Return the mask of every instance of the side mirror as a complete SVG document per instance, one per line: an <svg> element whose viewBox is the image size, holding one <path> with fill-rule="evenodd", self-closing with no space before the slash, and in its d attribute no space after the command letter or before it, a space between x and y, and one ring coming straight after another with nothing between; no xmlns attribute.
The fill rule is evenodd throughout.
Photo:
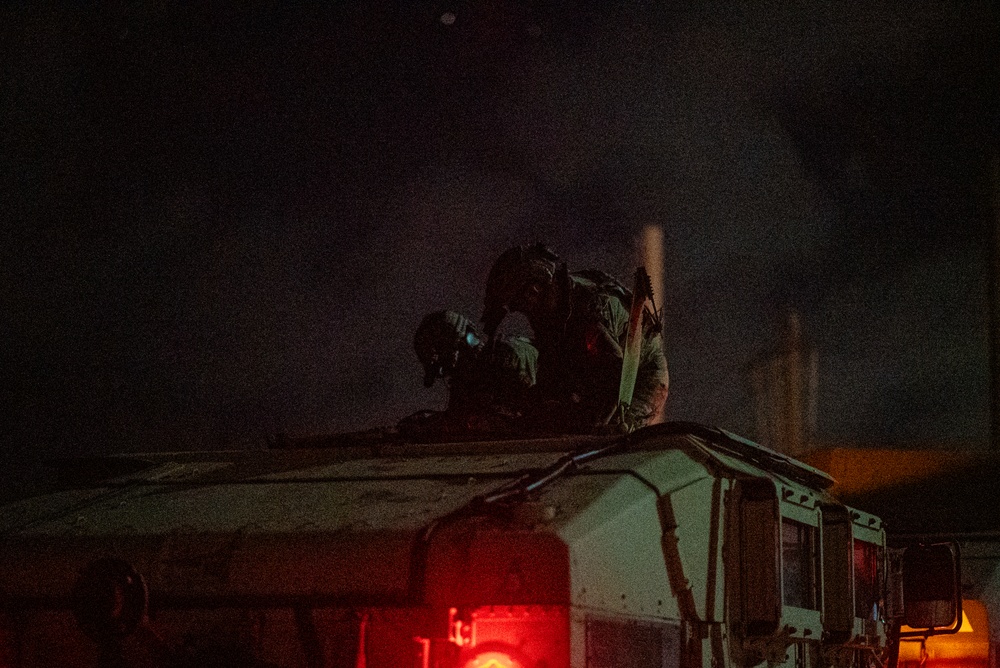
<svg viewBox="0 0 1000 668"><path fill-rule="evenodd" d="M902 555L902 571L903 627L899 637L925 636L955 633L960 629L962 619L961 600L961 584L957 544L952 543L940 543L928 545L917 545L904 548Z"/></svg>

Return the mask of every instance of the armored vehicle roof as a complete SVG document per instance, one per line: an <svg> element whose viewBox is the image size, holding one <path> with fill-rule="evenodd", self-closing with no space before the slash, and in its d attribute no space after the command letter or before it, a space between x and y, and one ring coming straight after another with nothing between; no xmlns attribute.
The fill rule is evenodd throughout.
<svg viewBox="0 0 1000 668"><path fill-rule="evenodd" d="M69 592L82 564L112 553L129 561L150 579L150 588L166 601L276 599L318 597L323 600L414 601L413 549L432 528L455 517L489 513L492 507L530 528L540 522L567 541L613 516L637 494L663 494L717 475L767 477L820 494L833 480L818 470L720 430L684 423L667 423L622 436L580 436L539 439L415 444L396 439L339 439L337 447L324 448L129 455L62 463L61 489L0 508L0 559L5 565L0 587L11 599L43 601Z"/></svg>

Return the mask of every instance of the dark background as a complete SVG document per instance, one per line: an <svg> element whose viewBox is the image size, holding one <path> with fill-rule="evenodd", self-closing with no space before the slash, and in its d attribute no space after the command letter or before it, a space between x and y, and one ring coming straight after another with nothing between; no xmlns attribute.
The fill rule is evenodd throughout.
<svg viewBox="0 0 1000 668"><path fill-rule="evenodd" d="M994 218L989 165L997 150L998 17L988 2L534 2L457 0L451 3L333 3L329 5L121 3L94 8L26 3L0 9L0 185L5 223L0 260L5 484L17 491L44 458L126 451L263 446L268 435L352 430L390 424L420 407L442 407L444 388L424 390L410 338L424 313L449 307L479 318L485 273L508 245L544 240L575 268L598 267L626 279L635 268L635 238L644 224L662 224L666 243L665 323L672 382L667 418L695 420L754 435L746 367L775 343L781 315L794 307L820 356L819 439L875 445L948 443L987 447L989 401L987 279Z"/></svg>

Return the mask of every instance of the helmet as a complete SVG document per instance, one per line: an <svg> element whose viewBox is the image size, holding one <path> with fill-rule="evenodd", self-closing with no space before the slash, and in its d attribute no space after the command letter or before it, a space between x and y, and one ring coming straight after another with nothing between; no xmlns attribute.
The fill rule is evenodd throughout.
<svg viewBox="0 0 1000 668"><path fill-rule="evenodd" d="M454 370L461 356L466 355L480 347L481 337L469 319L455 311L439 311L427 315L422 321L415 334L414 345L418 358L425 369L424 386L431 387L437 378L447 376Z"/></svg>
<svg viewBox="0 0 1000 668"><path fill-rule="evenodd" d="M558 256L540 242L531 246L510 248L499 257L491 269L487 279L483 319L485 329L488 336L492 339L498 326L508 312L522 310L521 301L526 289L534 284L549 284L555 275Z"/></svg>

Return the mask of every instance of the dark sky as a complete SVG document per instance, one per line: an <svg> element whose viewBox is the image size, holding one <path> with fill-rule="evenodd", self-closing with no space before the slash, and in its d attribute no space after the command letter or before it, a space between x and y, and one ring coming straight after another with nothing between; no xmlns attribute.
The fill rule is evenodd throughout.
<svg viewBox="0 0 1000 668"><path fill-rule="evenodd" d="M423 390L410 338L423 313L448 307L479 317L485 276L493 259L508 245L544 240L575 268L598 267L626 279L634 269L635 238L643 224L661 224L666 234L667 280L663 301L672 382L667 414L753 434L745 370L774 341L781 312L795 307L820 354L820 437L830 440L903 443L932 440L984 441L988 430L987 261L992 222L987 164L997 145L997 17L989 2L537 2L457 0L451 3L327 3L293 8L281 3L120 3L93 9L25 3L0 10L0 187L6 224L1 256L5 463L12 472L47 456L229 445L259 448L268 434L361 429L390 423L421 407L441 407L443 389Z"/></svg>

